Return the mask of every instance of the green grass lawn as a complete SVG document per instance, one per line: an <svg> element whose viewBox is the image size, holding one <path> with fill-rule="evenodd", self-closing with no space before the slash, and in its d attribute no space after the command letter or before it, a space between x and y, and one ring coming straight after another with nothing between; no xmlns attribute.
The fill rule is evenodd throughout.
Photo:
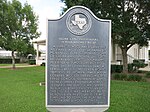
<svg viewBox="0 0 150 112"><path fill-rule="evenodd" d="M110 112L150 112L150 83L146 82L136 82L120 81L112 81L111 84L111 105L109 111Z"/></svg>
<svg viewBox="0 0 150 112"><path fill-rule="evenodd" d="M0 69L0 112L45 112L45 90L44 86L39 86L39 83L44 81L45 78L44 73L44 67L31 67L29 68L19 68L15 70L9 69Z"/></svg>
<svg viewBox="0 0 150 112"><path fill-rule="evenodd" d="M6 68L0 68L0 112L46 112L45 105L45 87L43 86L39 86L39 83L44 81L45 78L44 73L44 67L38 66L40 67L20 68L14 70ZM150 112L150 83L146 82L137 82L117 81L111 81L111 105L108 111L109 112Z"/></svg>

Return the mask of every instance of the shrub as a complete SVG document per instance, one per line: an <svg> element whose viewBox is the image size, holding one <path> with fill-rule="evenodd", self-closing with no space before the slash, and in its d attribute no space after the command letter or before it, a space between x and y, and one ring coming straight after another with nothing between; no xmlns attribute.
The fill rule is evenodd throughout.
<svg viewBox="0 0 150 112"><path fill-rule="evenodd" d="M121 73L123 70L123 65L116 65L116 71L117 73Z"/></svg>
<svg viewBox="0 0 150 112"><path fill-rule="evenodd" d="M127 79L129 81L141 81L142 80L142 76L136 75L129 75Z"/></svg>
<svg viewBox="0 0 150 112"><path fill-rule="evenodd" d="M138 70L137 73L142 73L143 71L142 70Z"/></svg>
<svg viewBox="0 0 150 112"><path fill-rule="evenodd" d="M123 70L123 65L111 65L111 73L121 73ZM133 64L128 64L128 70L129 72L133 72L134 71L133 68Z"/></svg>
<svg viewBox="0 0 150 112"><path fill-rule="evenodd" d="M45 65L44 61L41 65L41 66L45 66Z"/></svg>
<svg viewBox="0 0 150 112"><path fill-rule="evenodd" d="M134 81L134 75L129 75L127 80L130 81Z"/></svg>
<svg viewBox="0 0 150 112"><path fill-rule="evenodd" d="M138 75L135 75L135 81L141 81L142 80L142 76Z"/></svg>
<svg viewBox="0 0 150 112"><path fill-rule="evenodd" d="M139 59L139 61L143 62L144 63L145 63L145 59Z"/></svg>
<svg viewBox="0 0 150 112"><path fill-rule="evenodd" d="M147 78L150 78L150 72L147 72L146 75Z"/></svg>
<svg viewBox="0 0 150 112"><path fill-rule="evenodd" d="M113 79L116 80L120 80L120 74L113 74Z"/></svg>
<svg viewBox="0 0 150 112"><path fill-rule="evenodd" d="M113 79L116 80L122 80L135 81L142 81L142 76L138 75L134 75L120 74L113 74Z"/></svg>
<svg viewBox="0 0 150 112"><path fill-rule="evenodd" d="M127 80L127 74L120 74L120 80Z"/></svg>
<svg viewBox="0 0 150 112"><path fill-rule="evenodd" d="M10 58L0 58L0 64L11 64L12 63L12 59ZM15 63L20 63L20 59L18 58L19 59L15 59Z"/></svg>
<svg viewBox="0 0 150 112"><path fill-rule="evenodd" d="M134 71L133 66L133 64L128 64L128 72L133 72Z"/></svg>
<svg viewBox="0 0 150 112"><path fill-rule="evenodd" d="M123 70L123 65L111 65L111 73L121 73Z"/></svg>
<svg viewBox="0 0 150 112"><path fill-rule="evenodd" d="M127 75L125 74L113 74L113 79L118 80L127 80Z"/></svg>
<svg viewBox="0 0 150 112"><path fill-rule="evenodd" d="M145 60L141 60L143 59L139 60L133 60L133 66L135 66L135 68L138 68L136 69L141 68L145 67L145 62L144 64Z"/></svg>
<svg viewBox="0 0 150 112"><path fill-rule="evenodd" d="M28 63L31 65L32 65L36 64L36 60L34 59L29 59Z"/></svg>
<svg viewBox="0 0 150 112"><path fill-rule="evenodd" d="M116 65L111 65L111 73L115 73L116 71Z"/></svg>

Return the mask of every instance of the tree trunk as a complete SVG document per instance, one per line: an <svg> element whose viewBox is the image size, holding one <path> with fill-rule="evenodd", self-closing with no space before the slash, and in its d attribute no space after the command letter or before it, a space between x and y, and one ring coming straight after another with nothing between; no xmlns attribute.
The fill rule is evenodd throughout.
<svg viewBox="0 0 150 112"><path fill-rule="evenodd" d="M128 66L127 61L128 63L127 56L127 49L122 49L123 62L123 73L128 73Z"/></svg>
<svg viewBox="0 0 150 112"><path fill-rule="evenodd" d="M12 68L15 69L16 68L15 65L15 60L14 51L12 51Z"/></svg>

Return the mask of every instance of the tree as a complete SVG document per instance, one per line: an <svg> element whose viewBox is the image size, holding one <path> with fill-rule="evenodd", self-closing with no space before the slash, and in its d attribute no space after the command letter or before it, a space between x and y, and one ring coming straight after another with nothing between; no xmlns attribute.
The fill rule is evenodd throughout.
<svg viewBox="0 0 150 112"><path fill-rule="evenodd" d="M29 54L36 55L36 50L34 48L33 44L29 43L27 47L27 48L26 52L22 52L22 56L23 54L26 58L28 55Z"/></svg>
<svg viewBox="0 0 150 112"><path fill-rule="evenodd" d="M148 45L148 41L150 38L150 0L73 0L75 1L69 0L60 0L65 3L67 7L62 9L65 11L72 6L77 5L82 5L87 7L92 10L95 15L100 18L105 19L111 19L112 21L112 39L115 44L118 44L122 51L123 61L123 72L126 73L128 72L127 59L127 51L135 44L139 44L140 46L144 46Z"/></svg>
<svg viewBox="0 0 150 112"><path fill-rule="evenodd" d="M29 54L32 54L34 57L36 54L36 49L35 51L34 47L32 43L27 43L27 47L24 51L23 49L22 51L17 53L17 56L20 57L20 62L22 62L26 61L27 58Z"/></svg>
<svg viewBox="0 0 150 112"><path fill-rule="evenodd" d="M28 45L33 38L37 38L40 36L40 32L37 31L38 27L38 18L33 11L32 7L27 3L26 2L23 6L19 1L15 0L12 0L12 2L4 0L0 0L0 8L2 9L0 12L0 23L1 21L0 30L0 47L5 48L3 49L12 51L12 60L13 68L15 68L15 57L14 53L15 51L20 52L24 52L27 50L28 46Z"/></svg>

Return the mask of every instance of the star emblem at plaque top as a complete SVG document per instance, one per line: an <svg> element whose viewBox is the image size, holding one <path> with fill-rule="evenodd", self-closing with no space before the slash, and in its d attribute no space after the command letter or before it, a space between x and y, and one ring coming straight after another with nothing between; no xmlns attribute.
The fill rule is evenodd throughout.
<svg viewBox="0 0 150 112"><path fill-rule="evenodd" d="M76 11L72 13L68 16L68 17L66 21L67 29L68 27L69 31L75 35L84 35L85 34L90 30L92 22L91 23L91 19L89 15L83 12L80 12Z"/></svg>

